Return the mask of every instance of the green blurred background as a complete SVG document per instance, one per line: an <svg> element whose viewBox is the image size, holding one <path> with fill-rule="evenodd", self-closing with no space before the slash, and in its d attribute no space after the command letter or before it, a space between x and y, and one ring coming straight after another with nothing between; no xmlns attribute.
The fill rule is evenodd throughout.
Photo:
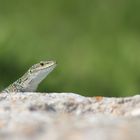
<svg viewBox="0 0 140 140"><path fill-rule="evenodd" d="M106 96L128 96L140 93L140 15L139 17L140 10L140 1L136 0L58 0L6 0L0 0L0 88L1 90L15 80L24 74L31 65L40 61L41 60L48 60L52 59L57 60L58 66L39 87L39 91L58 92L74 92L82 95L89 96L101 95Z"/></svg>

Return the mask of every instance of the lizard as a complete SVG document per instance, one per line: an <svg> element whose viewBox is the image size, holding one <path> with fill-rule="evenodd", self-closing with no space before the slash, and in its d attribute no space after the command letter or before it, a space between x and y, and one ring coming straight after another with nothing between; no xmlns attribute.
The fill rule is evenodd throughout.
<svg viewBox="0 0 140 140"><path fill-rule="evenodd" d="M16 92L33 92L37 90L38 86L46 77L56 66L57 65L56 61L49 60L51 61L40 61L39 63L35 64L31 67L28 70L23 76L11 84L6 88L3 90L2 91L3 93Z"/></svg>

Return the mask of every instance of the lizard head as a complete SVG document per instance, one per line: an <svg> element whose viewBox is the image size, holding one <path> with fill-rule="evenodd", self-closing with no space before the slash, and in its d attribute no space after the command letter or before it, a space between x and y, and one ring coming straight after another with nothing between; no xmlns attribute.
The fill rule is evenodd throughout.
<svg viewBox="0 0 140 140"><path fill-rule="evenodd" d="M19 83L22 83L22 89L20 90L25 91L35 91L42 80L45 79L46 76L55 68L57 64L56 65L56 61L42 61L34 65L29 69L27 73L24 74L20 80L21 82Z"/></svg>
<svg viewBox="0 0 140 140"><path fill-rule="evenodd" d="M32 66L29 70L30 73L34 73L44 71L48 71L48 72L53 70L54 69L56 65L56 61L51 61L53 60L49 61L41 61L38 63Z"/></svg>
<svg viewBox="0 0 140 140"><path fill-rule="evenodd" d="M24 76L23 74L22 83L24 80L24 83L25 87L23 87L23 91L35 91L38 86L43 79L55 68L57 64L56 65L56 61L42 61L32 66ZM28 79L27 77L28 75Z"/></svg>

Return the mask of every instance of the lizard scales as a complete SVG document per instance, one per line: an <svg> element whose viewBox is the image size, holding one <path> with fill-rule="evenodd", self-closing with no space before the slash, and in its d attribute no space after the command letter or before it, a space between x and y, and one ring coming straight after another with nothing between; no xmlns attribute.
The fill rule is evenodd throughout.
<svg viewBox="0 0 140 140"><path fill-rule="evenodd" d="M38 86L41 82L56 66L56 61L39 61L41 62L34 65L30 68L29 69L23 76L13 83L3 90L2 92L7 92L5 93L14 92L32 92L36 91L36 90Z"/></svg>

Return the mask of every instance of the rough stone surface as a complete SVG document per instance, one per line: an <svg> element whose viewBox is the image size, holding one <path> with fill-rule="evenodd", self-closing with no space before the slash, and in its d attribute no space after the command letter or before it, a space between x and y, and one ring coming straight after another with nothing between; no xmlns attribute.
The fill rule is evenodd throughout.
<svg viewBox="0 0 140 140"><path fill-rule="evenodd" d="M140 126L140 95L132 96L134 97L118 98L94 97L86 97L82 96L72 93L49 93L51 94L43 93L13 93L9 94L5 93L1 93L0 96L0 140L49 140L140 140L140 132L139 134Z"/></svg>

